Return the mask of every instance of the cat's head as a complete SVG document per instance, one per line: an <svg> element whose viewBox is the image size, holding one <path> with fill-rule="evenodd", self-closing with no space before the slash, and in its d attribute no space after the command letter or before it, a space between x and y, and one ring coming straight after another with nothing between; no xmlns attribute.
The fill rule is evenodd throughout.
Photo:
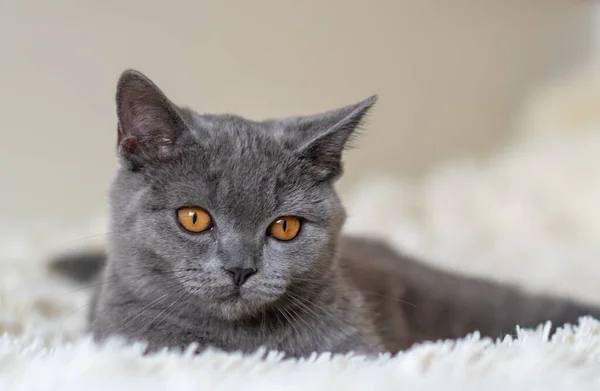
<svg viewBox="0 0 600 391"><path fill-rule="evenodd" d="M119 80L116 100L118 116L118 148L121 164L111 195L113 226L110 247L112 263L138 294L157 298L164 294L163 305L169 304L181 297L181 302L195 302L202 309L222 318L231 320L252 315L282 298L295 283L317 281L324 278L331 269L345 214L334 188L334 182L342 173L341 153L377 97L371 97L359 103L318 115L255 122L234 115L206 115L176 106L146 77L136 71L126 71Z"/></svg>

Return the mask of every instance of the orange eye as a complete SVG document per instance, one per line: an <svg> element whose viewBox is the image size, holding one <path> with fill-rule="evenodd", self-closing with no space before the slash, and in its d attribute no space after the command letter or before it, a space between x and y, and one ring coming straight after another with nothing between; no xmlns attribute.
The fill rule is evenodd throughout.
<svg viewBox="0 0 600 391"><path fill-rule="evenodd" d="M212 224L211 218L207 212L202 209L198 207L184 207L177 210L177 217L179 222L182 227L188 231L195 233L199 233L207 230L211 228Z"/></svg>
<svg viewBox="0 0 600 391"><path fill-rule="evenodd" d="M271 224L267 232L276 239L284 241L288 241L295 238L299 234L301 226L301 222L299 218L292 216L285 216L277 219Z"/></svg>

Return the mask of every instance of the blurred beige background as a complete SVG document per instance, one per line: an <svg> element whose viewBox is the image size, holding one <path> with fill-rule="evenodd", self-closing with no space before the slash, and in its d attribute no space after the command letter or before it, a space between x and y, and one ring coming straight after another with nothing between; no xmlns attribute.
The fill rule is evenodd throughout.
<svg viewBox="0 0 600 391"><path fill-rule="evenodd" d="M134 67L149 75L175 101L208 112L233 112L253 118L315 113L353 102L377 92L381 97L358 148L347 155L347 174L339 186L345 192L372 172L383 171L396 176L417 174L448 158L465 154L483 154L506 139L523 101L536 86L587 61L594 45L592 2L570 0L428 0L366 1L321 0L299 1L284 0L226 1L207 0L149 1L29 1L3 0L0 5L0 114L2 121L0 148L0 224L5 228L30 225L42 218L78 225L106 208L106 191L115 167L115 119L113 101L115 81L123 68Z"/></svg>

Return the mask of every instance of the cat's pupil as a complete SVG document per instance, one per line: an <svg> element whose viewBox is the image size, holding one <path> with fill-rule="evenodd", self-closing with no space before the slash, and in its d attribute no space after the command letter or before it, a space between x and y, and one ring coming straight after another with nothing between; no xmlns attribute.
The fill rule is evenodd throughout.
<svg viewBox="0 0 600 391"><path fill-rule="evenodd" d="M283 220L282 224L282 228L284 232L287 231L287 221Z"/></svg>
<svg viewBox="0 0 600 391"><path fill-rule="evenodd" d="M198 215L197 213L193 213L192 218L192 223L195 224L197 223L198 219Z"/></svg>

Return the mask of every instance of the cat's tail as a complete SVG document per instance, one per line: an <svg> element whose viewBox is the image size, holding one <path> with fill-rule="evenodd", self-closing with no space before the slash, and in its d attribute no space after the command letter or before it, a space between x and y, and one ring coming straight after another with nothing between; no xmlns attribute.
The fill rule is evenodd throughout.
<svg viewBox="0 0 600 391"><path fill-rule="evenodd" d="M78 282L90 282L96 280L104 268L106 263L106 253L102 250L83 250L85 251L72 252L58 255L52 258L49 263L49 270L53 273L63 276Z"/></svg>

